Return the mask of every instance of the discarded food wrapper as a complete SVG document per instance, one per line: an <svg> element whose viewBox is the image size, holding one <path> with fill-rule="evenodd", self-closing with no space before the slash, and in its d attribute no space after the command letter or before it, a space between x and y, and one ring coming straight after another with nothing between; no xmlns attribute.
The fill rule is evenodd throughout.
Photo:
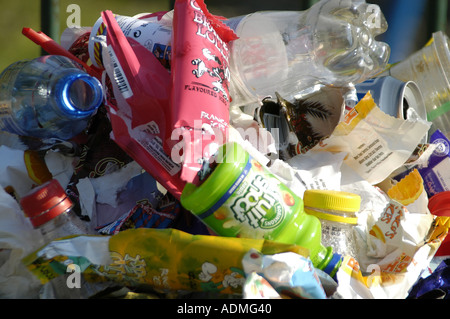
<svg viewBox="0 0 450 319"><path fill-rule="evenodd" d="M173 90L170 111L170 126L173 131L167 146L166 152L181 157L182 168L181 179L190 183L199 184L199 178L198 174L204 162L208 162L219 146L226 142L230 113L229 115L230 95L228 89L230 79L228 42L237 38L232 30L222 23L220 18L209 13L203 1L177 0L174 7L173 28L172 67L171 72L173 84Z"/></svg>
<svg viewBox="0 0 450 319"><path fill-rule="evenodd" d="M357 258L346 257L337 274L339 285L337 292L342 298L374 298L378 299L395 298L405 298L409 290L423 271L425 270L444 238L442 230L435 221L434 217L427 209L428 199L423 187L423 181L416 170L389 191L392 198L373 187L374 192L380 194L370 196L369 192L364 192L357 231L360 242ZM351 190L361 194L362 187L355 184Z"/></svg>
<svg viewBox="0 0 450 319"><path fill-rule="evenodd" d="M308 251L302 247L263 240L199 235L193 235L173 229L138 228L126 230L112 236L79 236L52 242L52 244L42 248L25 258L24 262L31 271L43 282L60 275L66 270L69 258L76 265L78 260L83 263L81 270L87 280L94 281L110 280L129 286L146 286L154 289L217 292L225 294L242 294L242 289L245 279L245 275L242 265L242 258L252 248L264 254L274 254L282 252L294 252L304 256L308 256ZM109 263L97 263L109 259ZM78 256L77 260L68 256ZM89 248L98 248L94 251Z"/></svg>
<svg viewBox="0 0 450 319"><path fill-rule="evenodd" d="M73 187L77 190L79 202L84 216L88 216L91 220L93 224L93 228L101 227L111 223L119 219L123 215L131 210L137 205L142 205L142 207L151 207L156 208L159 202L164 196L158 189L157 183L153 177L146 172L142 172L142 168L135 162L133 162L112 173L95 178L83 178Z"/></svg>
<svg viewBox="0 0 450 319"><path fill-rule="evenodd" d="M160 183L168 191L178 199L185 184L179 177L181 167L171 159L165 152L163 148L163 141L165 140L168 120L168 109L171 86L171 78L168 70L164 68L154 55L141 45L132 39L126 38L115 20L111 11L104 11L101 16L108 29L107 37L107 49L103 51L103 62L107 73L111 79L114 93L114 99L108 99L109 115L112 127L112 139Z"/></svg>
<svg viewBox="0 0 450 319"><path fill-rule="evenodd" d="M376 105L369 91L364 98L350 111L346 115L344 120L338 124L330 137L321 141L312 151L344 152L349 153L344 162L347 165L364 179L374 185L383 181L394 171L406 162L429 129L431 123L420 120L414 121L398 119L390 116L381 111Z"/></svg>
<svg viewBox="0 0 450 319"><path fill-rule="evenodd" d="M243 299L283 299L280 295L271 285L264 277L255 272L250 272L252 273L247 274L243 289Z"/></svg>
<svg viewBox="0 0 450 319"><path fill-rule="evenodd" d="M84 140L78 144L79 152L76 157L77 162L73 164L73 173L68 184L66 191L74 203L79 203L80 209L77 213L83 216L87 216L91 219L103 215L99 206L103 203L99 200L106 196L110 196L112 202L117 196L116 192L111 192L107 195L102 193L100 187L93 180L116 172L127 166L128 172L122 172L122 177L116 177L115 181L107 178L103 179L103 183L116 188L125 183L134 176L139 174L143 171L124 150L123 150L110 138L111 128L107 115L106 109L102 107L93 118L89 130L86 135ZM112 210L120 205L112 205L102 210L108 210L107 214L111 217L115 216ZM136 193L130 192L131 196ZM96 193L100 193L97 198ZM95 203L98 198L99 202Z"/></svg>
<svg viewBox="0 0 450 319"><path fill-rule="evenodd" d="M107 225L102 227L98 230L100 234L111 235L117 234L120 231L132 228L170 228L175 220L180 209L180 205L175 202L173 206L169 206L166 212L160 211L149 203L148 200L143 200L142 202L138 202L132 209L113 222Z"/></svg>
<svg viewBox="0 0 450 319"><path fill-rule="evenodd" d="M285 298L322 299L326 298L325 292L316 273L311 261L303 256L289 252L266 256L255 250L251 249L244 257L242 261L246 277L250 277L254 273L260 275L264 281L268 283L279 295ZM257 295L248 295L247 293L246 298L253 298Z"/></svg>
<svg viewBox="0 0 450 319"><path fill-rule="evenodd" d="M75 183L79 179L87 177L90 178L96 178L113 172L133 161L133 159L113 141L110 137L112 129L109 122L106 108L101 107L92 119L89 129L86 135L85 140L79 143L80 152L78 161L74 166L74 175L71 180Z"/></svg>
<svg viewBox="0 0 450 319"><path fill-rule="evenodd" d="M442 239L442 243L434 256L438 258L433 259L433 263L442 258L448 258L450 255L450 238L447 236L450 225L449 201L448 200L450 193L450 191L445 191L431 197L428 203L428 207L431 213L436 216L435 223L436 232L441 234L440 236Z"/></svg>
<svg viewBox="0 0 450 319"><path fill-rule="evenodd" d="M436 130L429 139L431 144L437 146L429 158L427 163L419 166L418 169L425 182L425 187L429 197L431 197L441 192L450 190L449 174L450 156L450 141L440 130Z"/></svg>
<svg viewBox="0 0 450 319"><path fill-rule="evenodd" d="M420 278L411 290L408 296L409 299L423 299L435 297L435 299L449 299L450 297L449 268L450 260L446 259L439 264L432 274L425 278Z"/></svg>
<svg viewBox="0 0 450 319"><path fill-rule="evenodd" d="M162 11L150 14L141 14L132 17L120 15L114 15L125 36L135 40L155 55L155 56L166 68L170 69L171 47L172 19L173 11L167 12ZM106 26L101 17L100 17L91 29L90 38L88 45L89 56L94 66L99 68L103 68L102 52L103 48L101 42L98 38L106 35L108 31Z"/></svg>

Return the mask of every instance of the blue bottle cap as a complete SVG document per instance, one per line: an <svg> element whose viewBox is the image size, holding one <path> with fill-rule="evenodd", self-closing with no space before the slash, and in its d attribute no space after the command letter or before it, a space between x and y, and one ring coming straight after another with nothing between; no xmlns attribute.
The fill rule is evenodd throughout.
<svg viewBox="0 0 450 319"><path fill-rule="evenodd" d="M62 78L61 78L58 84L56 93L60 101L61 110L66 114L72 118L84 118L89 116L103 103L103 89L100 81L86 73L72 73Z"/></svg>

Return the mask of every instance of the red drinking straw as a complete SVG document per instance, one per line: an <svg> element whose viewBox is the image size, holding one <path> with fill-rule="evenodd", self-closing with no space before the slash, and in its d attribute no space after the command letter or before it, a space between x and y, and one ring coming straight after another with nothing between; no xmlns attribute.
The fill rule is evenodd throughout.
<svg viewBox="0 0 450 319"><path fill-rule="evenodd" d="M22 30L22 34L24 35L35 43L43 48L47 53L54 55L59 55L64 56L73 60L77 62L83 66L88 74L95 77L101 81L101 72L89 66L84 62L79 59L51 38L41 31L37 32L31 28L24 27Z"/></svg>

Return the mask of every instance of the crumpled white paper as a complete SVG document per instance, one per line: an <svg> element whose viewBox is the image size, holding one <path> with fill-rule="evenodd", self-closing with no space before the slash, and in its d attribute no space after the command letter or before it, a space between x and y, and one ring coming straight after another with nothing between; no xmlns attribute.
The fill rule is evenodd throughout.
<svg viewBox="0 0 450 319"><path fill-rule="evenodd" d="M14 299L15 298L37 298L39 289L41 285L38 279L23 265L21 260L30 253L37 249L44 244L43 239L40 233L34 229L30 222L24 215L15 199L0 187L0 290L0 298Z"/></svg>
<svg viewBox="0 0 450 319"><path fill-rule="evenodd" d="M33 181L29 176L27 170L24 160L24 150L18 149L14 149L4 145L0 145L0 186L3 188L11 186L19 197L23 196L30 191L35 183Z"/></svg>
<svg viewBox="0 0 450 319"><path fill-rule="evenodd" d="M272 164L269 169L275 175L298 196L302 198L304 193L307 189L317 189L340 190L341 184L341 167L346 154L344 153L326 153L307 153L302 155L298 155L292 158L287 162L280 160L275 160Z"/></svg>
<svg viewBox="0 0 450 319"><path fill-rule="evenodd" d="M358 255L354 258L347 256L337 274L339 284L337 292L341 298L358 299L374 298L379 299L403 299L407 297L410 289L428 265L437 249L437 243L426 239L432 227L434 217L430 214L427 208L428 200L424 190L414 202L405 206L390 198L382 190L371 185L366 181L361 181L357 183L343 185L341 189L360 195L362 199L361 208L358 214L358 224L356 230L358 249ZM371 230L374 225L379 226L385 237L381 239L371 234Z"/></svg>

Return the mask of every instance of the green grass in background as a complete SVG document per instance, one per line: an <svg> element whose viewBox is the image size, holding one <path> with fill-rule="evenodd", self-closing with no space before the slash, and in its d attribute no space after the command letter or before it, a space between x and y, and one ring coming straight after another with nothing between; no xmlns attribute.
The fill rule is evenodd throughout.
<svg viewBox="0 0 450 319"><path fill-rule="evenodd" d="M30 27L37 31L41 31L40 13L40 0L0 0L0 72L9 65L21 59L31 59L39 56L41 53L40 47L21 34L23 27ZM81 17L81 26L92 26L100 16L101 11L106 10L110 10L117 14L126 15L133 15L144 12L152 12L169 10L170 6L169 0L125 0L59 0L60 31L61 34L67 26L67 19L71 13L66 11L69 4L76 4L80 6ZM61 39L55 39L58 43Z"/></svg>
<svg viewBox="0 0 450 319"><path fill-rule="evenodd" d="M40 0L0 0L0 72L10 64L22 59L31 59L41 55L41 48L21 34L22 27L30 27L38 31L42 30L40 19ZM118 14L132 16L139 13L147 12L166 11L170 9L173 0L59 0L60 35L67 26L67 20L72 12L66 12L69 4L77 4L81 10L81 26L92 26L100 16L101 11L108 9ZM279 0L275 1L269 0L204 0L211 13L227 17L231 17L260 10L303 10L311 0ZM411 53L421 48L428 40L431 35L425 26L424 22L420 20L416 22L424 25L414 41ZM379 3L382 9L386 7L386 2L395 0L367 0L368 3ZM447 34L450 34L450 25L447 25ZM426 11L422 20L428 17ZM59 38L54 40L60 42Z"/></svg>

